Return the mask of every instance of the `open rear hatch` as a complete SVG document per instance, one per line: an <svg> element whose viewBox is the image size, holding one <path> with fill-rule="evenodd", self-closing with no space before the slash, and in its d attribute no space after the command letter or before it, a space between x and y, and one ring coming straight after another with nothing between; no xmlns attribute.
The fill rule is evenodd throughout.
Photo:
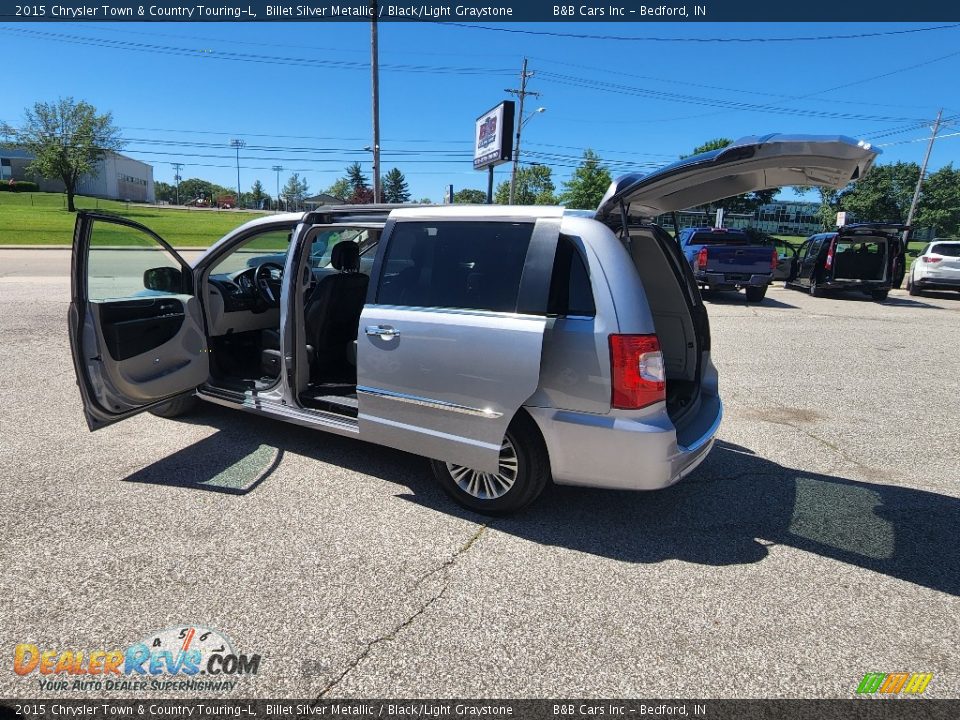
<svg viewBox="0 0 960 720"><path fill-rule="evenodd" d="M864 175L872 165L880 151L864 142L841 136L784 135L774 134L761 137L753 136L745 137L722 149L695 155L648 174L627 174L614 181L601 201L595 217L608 224L617 223L625 211L632 218L651 219L661 214L698 206L724 198L753 191L790 186L827 186L839 189Z"/></svg>
<svg viewBox="0 0 960 720"><path fill-rule="evenodd" d="M701 205L735 195L777 187L799 185L821 185L840 188L866 174L880 152L868 144L840 136L770 135L744 138L722 149L692 156L648 174L628 174L614 181L601 201L594 217L620 234L643 281L665 362L668 413L678 429L678 438L687 425L695 426L700 418L709 423L705 403L717 402L715 374L709 361L710 335L706 309L702 302L692 270L673 239L651 221L659 215ZM701 385L712 388L707 398L701 396Z"/></svg>
<svg viewBox="0 0 960 720"><path fill-rule="evenodd" d="M832 269L832 281L856 284L868 283L873 284L890 282L892 273L892 261L901 251L903 233L907 227L900 224L874 223L866 223L845 226L839 229L829 248L827 262Z"/></svg>

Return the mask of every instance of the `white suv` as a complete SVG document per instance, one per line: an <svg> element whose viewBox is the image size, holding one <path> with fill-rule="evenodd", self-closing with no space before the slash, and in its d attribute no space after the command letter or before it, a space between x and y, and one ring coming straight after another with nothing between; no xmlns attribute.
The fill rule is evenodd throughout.
<svg viewBox="0 0 960 720"><path fill-rule="evenodd" d="M917 296L925 290L960 290L960 240L935 240L924 248L923 252L912 262L907 281L907 288L910 295Z"/></svg>

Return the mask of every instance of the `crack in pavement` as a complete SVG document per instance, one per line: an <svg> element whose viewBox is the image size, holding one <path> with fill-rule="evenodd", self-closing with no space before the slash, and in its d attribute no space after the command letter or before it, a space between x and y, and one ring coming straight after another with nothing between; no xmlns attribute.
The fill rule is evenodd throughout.
<svg viewBox="0 0 960 720"><path fill-rule="evenodd" d="M403 621L396 625L385 634L378 636L367 642L363 649L347 666L338 676L329 682L319 693L317 701L323 699L328 693L342 682L373 650L376 646L394 639L404 630L409 627L435 603L443 597L447 590L449 584L445 582L442 588L421 604L419 608ZM489 527L491 523L487 523L480 526L478 530L455 552L447 560L423 574L414 584L411 590L415 590L429 578L439 573L445 572L451 568L461 556L467 553Z"/></svg>

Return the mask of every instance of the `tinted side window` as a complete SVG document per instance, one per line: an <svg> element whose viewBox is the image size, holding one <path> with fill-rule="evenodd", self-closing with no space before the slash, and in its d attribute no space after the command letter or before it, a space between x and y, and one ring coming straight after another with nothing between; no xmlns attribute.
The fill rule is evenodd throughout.
<svg viewBox="0 0 960 720"><path fill-rule="evenodd" d="M533 228L533 223L465 221L433 222L397 222L388 242L376 301L380 304L414 307L437 307L516 312L520 281Z"/></svg>
<svg viewBox="0 0 960 720"><path fill-rule="evenodd" d="M588 270L582 257L571 239L566 236L560 236L552 275L548 305L548 313L552 315L565 316L595 316L596 312Z"/></svg>
<svg viewBox="0 0 960 720"><path fill-rule="evenodd" d="M808 242L804 259L813 258L818 254L822 242L822 238L816 238Z"/></svg>

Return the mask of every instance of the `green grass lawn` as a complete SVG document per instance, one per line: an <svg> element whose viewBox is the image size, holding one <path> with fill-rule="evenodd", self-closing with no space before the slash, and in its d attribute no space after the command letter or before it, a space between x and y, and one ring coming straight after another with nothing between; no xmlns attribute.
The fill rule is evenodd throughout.
<svg viewBox="0 0 960 720"><path fill-rule="evenodd" d="M243 212L155 208L129 203L77 196L74 201L78 209L97 209L106 210L145 225L175 247L207 247L231 230L263 214ZM0 245L71 245L76 215L66 210L65 195L57 193L20 193L0 192Z"/></svg>

